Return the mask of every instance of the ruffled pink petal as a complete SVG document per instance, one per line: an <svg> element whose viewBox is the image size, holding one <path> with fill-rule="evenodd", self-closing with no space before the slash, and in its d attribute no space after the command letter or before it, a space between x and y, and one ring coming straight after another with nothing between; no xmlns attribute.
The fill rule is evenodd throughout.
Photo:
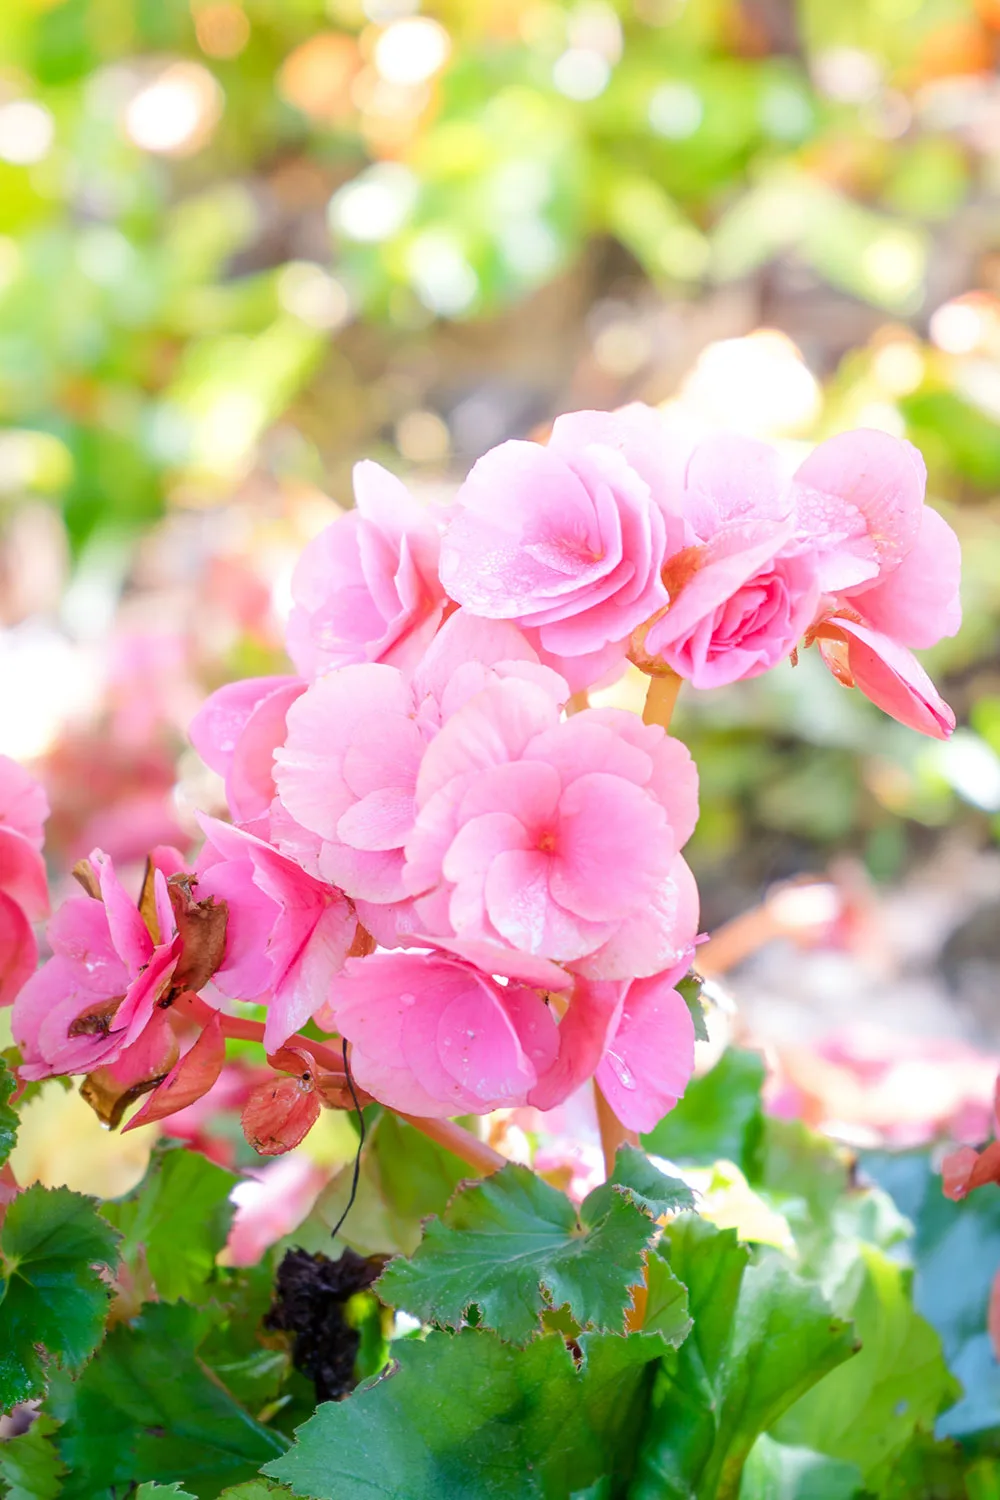
<svg viewBox="0 0 1000 1500"><path fill-rule="evenodd" d="M693 952L698 929L699 897L694 877L683 858L678 856L672 864L669 875L641 911L634 912L621 923L607 941L571 964L576 973L595 980L622 980L655 975L685 962Z"/></svg>
<svg viewBox="0 0 1000 1500"><path fill-rule="evenodd" d="M545 852L516 850L500 854L493 860L485 882L486 909L493 926L507 941L520 950L563 962L579 958L598 947L611 933L614 923L588 921L561 906L553 896L550 887L551 860Z"/></svg>
<svg viewBox="0 0 1000 1500"><path fill-rule="evenodd" d="M938 739L947 739L955 728L955 714L939 695L930 678L910 651L887 636L838 616L824 626L820 645L825 659L829 659L831 646L837 637L847 643L847 671L855 686L886 713L914 730Z"/></svg>
<svg viewBox="0 0 1000 1500"><path fill-rule="evenodd" d="M800 467L793 478L798 521L819 551L820 587L824 593L836 593L893 572L916 542L921 523L926 472L921 455L908 443L876 430L861 429L837 435L818 446Z"/></svg>
<svg viewBox="0 0 1000 1500"><path fill-rule="evenodd" d="M486 939L464 938L430 937L417 930L412 935L414 943L435 948L464 960L484 973L507 978L523 985L529 985L537 989L558 992L564 991L573 984L573 977L551 961L519 952L500 943Z"/></svg>
<svg viewBox="0 0 1000 1500"><path fill-rule="evenodd" d="M771 445L733 432L721 432L701 441L694 447L687 465L684 510L697 535L705 540L719 525L734 522L782 521L790 515L793 499L779 454Z"/></svg>
<svg viewBox="0 0 1000 1500"><path fill-rule="evenodd" d="M678 592L673 594L667 611L650 627L645 640L645 650L654 657L671 643L689 632L698 622L712 614L772 561L793 535L792 523L748 521L719 533L692 554L692 571Z"/></svg>
<svg viewBox="0 0 1000 1500"><path fill-rule="evenodd" d="M620 1020L595 1076L604 1096L623 1125L637 1131L650 1131L681 1097L694 1070L694 1026L687 1004L662 975L634 981L628 988Z"/></svg>
<svg viewBox="0 0 1000 1500"><path fill-rule="evenodd" d="M583 481L560 454L530 442L509 441L490 451L476 463L462 488L441 549L441 579L447 593L472 612L488 618L509 619L530 615L541 603L561 598L603 577L618 559L606 552L610 538L602 536L594 498Z"/></svg>
<svg viewBox="0 0 1000 1500"><path fill-rule="evenodd" d="M91 852L90 863L97 874L113 945L132 976L138 975L152 955L153 941L134 901L128 896L117 877L111 858L100 849Z"/></svg>
<svg viewBox="0 0 1000 1500"><path fill-rule="evenodd" d="M666 523L668 553L685 544L681 499L691 443L671 428L663 413L638 401L611 412L583 411L563 415L555 420L548 447L569 457L595 444L617 451L648 487L653 501Z"/></svg>
<svg viewBox="0 0 1000 1500"><path fill-rule="evenodd" d="M234 749L226 781L226 797L231 812L236 821L247 822L266 815L275 794L273 771L275 750L284 742L286 734L286 718L289 707L306 689L306 683L297 680L280 687L257 703L248 718Z"/></svg>
<svg viewBox="0 0 1000 1500"><path fill-rule="evenodd" d="M107 910L101 901L82 895L68 899L54 914L47 928L48 941L55 954L71 963L77 972L77 982L97 996L123 995L129 980L129 972L113 945Z"/></svg>
<svg viewBox="0 0 1000 1500"><path fill-rule="evenodd" d="M576 985L569 1007L558 1027L559 1050L555 1060L529 1094L528 1103L542 1110L548 1110L563 1102L595 1073L618 1022L624 1001L625 986L621 984L591 984L581 980Z"/></svg>
<svg viewBox="0 0 1000 1500"><path fill-rule="evenodd" d="M296 685L298 678L273 676L247 679L227 684L210 695L189 726L189 736L194 747L204 762L221 776L227 776L239 740L255 708L276 691Z"/></svg>
<svg viewBox="0 0 1000 1500"><path fill-rule="evenodd" d="M559 722L559 705L545 689L536 683L513 679L489 685L448 722L428 747L421 763L417 781L417 806L422 810L434 793L455 779L518 759L533 737Z"/></svg>
<svg viewBox="0 0 1000 1500"><path fill-rule="evenodd" d="M849 597L852 604L872 628L913 649L932 647L943 637L956 635L962 619L960 595L961 551L957 536L939 512L925 506L921 515L920 528L915 542L898 567L882 581Z"/></svg>
<svg viewBox="0 0 1000 1500"><path fill-rule="evenodd" d="M621 778L593 772L575 779L565 790L560 801L558 830L549 881L552 896L559 904L577 916L596 922L624 919L632 909L645 902L660 880L666 877L675 849L665 811L646 791Z"/></svg>

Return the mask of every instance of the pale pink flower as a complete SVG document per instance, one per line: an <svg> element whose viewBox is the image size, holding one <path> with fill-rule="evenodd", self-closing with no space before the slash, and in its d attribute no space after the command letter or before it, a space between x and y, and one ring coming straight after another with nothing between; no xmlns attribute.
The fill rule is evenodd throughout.
<svg viewBox="0 0 1000 1500"><path fill-rule="evenodd" d="M273 1053L325 1003L332 977L339 971L357 935L357 914L341 890L310 875L289 858L255 836L205 816L200 820L207 842L198 863L198 896L227 902L226 953L212 981L221 993L235 999L259 1001L268 1005L264 1037L265 1050Z"/></svg>
<svg viewBox="0 0 1000 1500"><path fill-rule="evenodd" d="M204 762L225 779L227 805L234 820L267 835L267 816L274 797L273 764L275 748L285 740L286 715L291 704L305 691L306 682L294 677L274 676L241 680L225 685L210 695L189 727L189 738Z"/></svg>
<svg viewBox="0 0 1000 1500"><path fill-rule="evenodd" d="M657 973L676 963L692 942L697 928L697 895L680 851L697 819L697 776L687 750L659 729L617 710L589 710L563 721L551 696L532 682L509 680L490 685L452 716L424 754L417 779L417 822L407 841L403 880L427 933L504 944L522 953L569 965L591 978L626 978Z"/></svg>
<svg viewBox="0 0 1000 1500"><path fill-rule="evenodd" d="M790 654L814 619L819 596L818 570L811 548L800 539L792 512L793 499L776 453L767 445L733 434L723 434L701 441L689 456L681 505L688 530L686 544L667 559L662 576L671 601L660 614L633 634L632 656L640 665L662 661L697 688L712 688L761 674Z"/></svg>
<svg viewBox="0 0 1000 1500"><path fill-rule="evenodd" d="M355 509L337 519L304 549L292 579L293 608L286 628L286 646L299 673L310 681L333 667L365 662L385 662L405 668L414 665L440 624L446 600L438 577L439 533L432 512L413 498L400 480L374 462L366 460L354 467Z"/></svg>
<svg viewBox="0 0 1000 1500"><path fill-rule="evenodd" d="M517 676L538 681L556 704L565 701L570 689L552 671L539 665L536 654L513 624L481 620L459 611L447 621L410 677L388 664L357 665L332 671L312 685L288 712L286 744L276 752L275 776L281 809L272 815L272 831L281 849L355 900L367 929L388 946L416 928L402 877L403 847L414 822L416 778L425 749L447 719L490 680Z"/></svg>
<svg viewBox="0 0 1000 1500"><path fill-rule="evenodd" d="M46 873L41 853L44 823L48 815L48 806L44 791L35 778L16 762L0 755L0 1007L9 1005L35 970L38 956L37 945L31 923L48 915L48 901Z"/></svg>
<svg viewBox="0 0 1000 1500"><path fill-rule="evenodd" d="M623 662L627 636L667 602L660 574L667 541L666 520L647 480L628 462L607 414L580 413L556 422L548 446L511 440L488 452L474 467L459 493L441 550L441 578L449 595L473 613L495 619L509 619L537 632L540 646L557 658L581 658L598 652L596 672L610 670L609 647L618 645Z"/></svg>
<svg viewBox="0 0 1000 1500"><path fill-rule="evenodd" d="M922 458L913 446L880 432L861 430L840 435L820 445L795 474L795 512L817 551L822 594L808 639L816 641L828 666L843 683L856 686L879 707L908 726L933 737L947 738L956 719L911 651L935 645L943 636L955 634L961 624L959 542L943 518L923 503L926 473Z"/></svg>
<svg viewBox="0 0 1000 1500"><path fill-rule="evenodd" d="M248 1175L236 1185L230 1197L236 1208L225 1251L226 1263L235 1266L249 1266L257 1264L268 1249L279 1240L296 1230L311 1210L321 1189L330 1177L330 1169L318 1165L307 1156L291 1153L259 1167L250 1168Z"/></svg>
<svg viewBox="0 0 1000 1500"><path fill-rule="evenodd" d="M649 1132L683 1094L693 1072L695 1032L690 1010L675 986L690 965L687 958L667 972L629 982L577 983L569 1008L559 1027L560 1052L556 1063L540 1083L528 1101L543 1109L552 1108L593 1075L618 1119L629 1129Z"/></svg>
<svg viewBox="0 0 1000 1500"><path fill-rule="evenodd" d="M382 1102L407 1113L436 1117L467 1113L482 1114L506 1105L522 1104L558 1053L556 1021L537 991L512 984L503 985L464 962L439 954L379 953L363 959L350 959L331 989L331 1007L338 1029L351 1043L350 1065L357 1084Z"/></svg>
<svg viewBox="0 0 1000 1500"><path fill-rule="evenodd" d="M100 1066L109 1066L138 1044L154 1015L156 1004L168 988L182 953L163 870L157 869L154 882L157 941L151 933L137 907L121 885L108 856L95 849L89 860L100 881L101 899L85 895L68 899L50 920L47 937L54 954L26 983L14 1003L11 1029L22 1054L21 1076L34 1080L60 1074L86 1073Z"/></svg>

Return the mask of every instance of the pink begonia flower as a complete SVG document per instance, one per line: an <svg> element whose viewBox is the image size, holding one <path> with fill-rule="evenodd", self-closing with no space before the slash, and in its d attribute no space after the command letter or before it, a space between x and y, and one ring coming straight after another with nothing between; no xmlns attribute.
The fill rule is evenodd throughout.
<svg viewBox="0 0 1000 1500"><path fill-rule="evenodd" d="M446 720L489 681L520 676L540 683L556 705L568 697L569 687L552 671L539 665L537 657L515 625L473 618L461 609L446 622L409 678L388 664L357 665L330 672L315 683L288 711L286 744L275 753L275 772L280 808L272 817L272 834L280 848L325 880L337 885L357 903L361 919L381 944L391 946L417 929L402 877L404 843L414 824L416 777L426 748ZM319 842L310 846L301 829Z"/></svg>
<svg viewBox="0 0 1000 1500"><path fill-rule="evenodd" d="M540 1077L556 1061L559 1032L549 1009L536 991L513 984L503 985L465 963L441 954L383 953L349 961L331 988L331 1007L341 1034L352 1043L350 1058L353 1076L361 1088L391 1107L420 1116L444 1117L464 1113L482 1114L503 1106L524 1103Z"/></svg>
<svg viewBox="0 0 1000 1500"><path fill-rule="evenodd" d="M559 1029L560 1052L557 1061L528 1101L544 1111L561 1102L593 1075L615 1114L628 1129L650 1131L683 1094L694 1069L694 1026L689 1008L674 986L690 966L687 959L666 972L630 982L578 983Z"/></svg>
<svg viewBox="0 0 1000 1500"><path fill-rule="evenodd" d="M162 869L156 869L154 881L156 916L162 940L156 943L136 905L121 886L108 856L96 849L89 859L99 881L102 900L87 895L68 899L49 922L48 939L54 955L28 980L14 1004L11 1029L22 1054L21 1076L30 1080L63 1074L86 1073L119 1060L125 1051L137 1045L154 1014L155 1005L167 989L183 952Z"/></svg>
<svg viewBox="0 0 1000 1500"><path fill-rule="evenodd" d="M687 750L660 729L618 710L588 710L564 721L550 695L533 682L508 680L491 684L454 714L425 752L417 779L417 822L406 843L403 880L426 932L446 937L485 940L569 966L592 979L621 979L654 974L677 963L692 943L697 929L697 892L679 851L692 832L697 818L697 774Z"/></svg>
<svg viewBox="0 0 1000 1500"><path fill-rule="evenodd" d="M0 755L0 1007L9 1006L37 967L38 949L31 923L48 914L48 896L45 866L41 854L44 823L48 815L48 806L44 791L35 778L16 762Z"/></svg>
<svg viewBox="0 0 1000 1500"><path fill-rule="evenodd" d="M446 601L438 574L440 538L432 511L413 498L400 480L377 464L366 460L354 468L355 509L333 522L303 550L292 579L293 607L286 630L286 646L299 673L310 681L334 667L363 662L383 662L409 669L420 656L440 624Z"/></svg>
<svg viewBox="0 0 1000 1500"><path fill-rule="evenodd" d="M275 749L285 739L287 710L307 686L300 678L275 676L247 679L228 684L211 694L189 727L189 738L204 762L225 779L227 805L234 820L267 834L266 820L275 794L273 763Z"/></svg>
<svg viewBox="0 0 1000 1500"><path fill-rule="evenodd" d="M585 412L556 422L548 445L509 440L478 460L460 491L441 549L441 577L448 594L473 613L494 619L510 619L535 632L543 649L557 658L585 658L600 652L590 670L593 677L610 670L616 652L623 662L628 635L668 601L660 576L667 540L666 521L646 479L624 458L621 443L609 447L609 417Z"/></svg>
<svg viewBox="0 0 1000 1500"><path fill-rule="evenodd" d="M819 577L812 549L798 536L792 496L776 452L769 446L735 434L720 434L696 444L687 466L682 506L689 537L684 546L667 559L662 573L670 604L632 636L632 657L641 665L660 660L697 688L712 688L759 675L790 655L814 619L819 598Z"/></svg>
<svg viewBox="0 0 1000 1500"><path fill-rule="evenodd" d="M279 1240L296 1230L310 1212L321 1189L330 1178L330 1169L319 1165L303 1154L289 1154L259 1167L251 1168L247 1177L236 1184L231 1195L236 1210L224 1252L225 1263L234 1266L251 1266L257 1264L268 1249Z"/></svg>
<svg viewBox="0 0 1000 1500"><path fill-rule="evenodd" d="M265 1002L268 1006L264 1036L265 1049L272 1053L303 1025L326 1000L331 978L339 971L357 936L357 915L342 891L313 877L285 855L249 833L205 816L199 819L207 841L198 863L198 895L226 902L228 909L225 955L212 980L220 992L230 998Z"/></svg>
<svg viewBox="0 0 1000 1500"><path fill-rule="evenodd" d="M959 590L961 557L957 537L942 517L924 504L926 473L922 458L912 445L877 431L861 430L840 435L820 445L798 470L793 483L797 518L817 549L822 594L808 642L816 641L828 666L843 683L856 686L879 707L908 726L933 737L946 738L954 729L954 715L912 653L957 632L961 622Z"/></svg>

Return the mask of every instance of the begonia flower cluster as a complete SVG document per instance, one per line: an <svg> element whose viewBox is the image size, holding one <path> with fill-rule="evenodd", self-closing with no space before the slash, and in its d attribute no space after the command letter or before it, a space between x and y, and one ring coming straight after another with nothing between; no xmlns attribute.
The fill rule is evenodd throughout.
<svg viewBox="0 0 1000 1500"><path fill-rule="evenodd" d="M959 551L952 529L924 500L924 466L912 446L877 431L850 432L824 442L793 472L770 446L725 433L682 448L657 411L637 405L616 413L580 412L557 420L548 443L507 441L478 460L450 507L425 507L388 471L366 461L355 472L355 507L307 546L294 575L286 643L294 674L235 682L212 695L191 727L193 745L224 783L230 821L203 817L204 848L190 871L174 851L155 851L139 898L129 898L99 850L80 873L86 893L64 904L48 930L53 957L20 989L13 1020L27 1078L82 1071L111 1114L146 1090L142 1119L186 1107L220 1075L231 1001L266 1006L262 1044L287 1084L248 1105L259 1150L285 1150L338 1093L338 1074L317 1074L315 1046L297 1035L310 1020L339 1043L356 1089L410 1116L448 1117L528 1104L549 1110L592 1077L625 1128L646 1131L678 1100L694 1067L694 1021L677 985L694 960L699 927L698 894L683 852L698 819L698 776L688 751L662 724L586 700L629 666L708 690L790 665L812 643L837 677L909 727L944 738L955 720L912 653L957 630ZM0 782L0 826L36 850L38 805L6 799ZM8 894L0 871L0 941L16 943L17 888Z"/></svg>

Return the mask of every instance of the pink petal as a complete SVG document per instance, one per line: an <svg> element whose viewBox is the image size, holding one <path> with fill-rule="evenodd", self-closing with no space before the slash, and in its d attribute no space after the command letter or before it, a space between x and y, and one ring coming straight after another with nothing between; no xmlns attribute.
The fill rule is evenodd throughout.
<svg viewBox="0 0 1000 1500"><path fill-rule="evenodd" d="M592 951L609 935L611 924L592 922L575 915L557 903L550 891L550 857L542 852L517 850L500 854L492 863L485 886L487 912L496 930L516 948L557 961L570 961Z"/></svg>
<svg viewBox="0 0 1000 1500"><path fill-rule="evenodd" d="M696 533L704 538L719 524L740 521L784 520L791 513L792 497L785 479L784 465L772 445L732 432L721 432L699 442L691 454L686 473L685 513L692 519ZM692 499L696 508L707 501L712 523L706 529L698 525L700 517L692 513Z"/></svg>
<svg viewBox="0 0 1000 1500"><path fill-rule="evenodd" d="M961 604L959 590L961 567L961 551L957 536L939 513L926 505L922 512L919 532L913 546L896 569L883 580L851 597L851 603L864 617L866 624L906 646L917 649L934 646L942 637L955 635L961 624Z"/></svg>
<svg viewBox="0 0 1000 1500"><path fill-rule="evenodd" d="M622 918L649 897L659 881L666 877L675 849L665 813L647 792L618 777L596 772L576 778L564 792L560 802L558 832L549 883L553 899L576 915L598 923Z"/></svg>
<svg viewBox="0 0 1000 1500"><path fill-rule="evenodd" d="M624 1000L625 986L621 984L591 984L581 980L576 985L569 1007L558 1027L559 1052L556 1058L529 1095L528 1102L541 1110L551 1109L566 1099L594 1074L618 1023Z"/></svg>
<svg viewBox="0 0 1000 1500"><path fill-rule="evenodd" d="M343 843L360 850L388 850L401 849L413 825L415 813L412 789L384 785L366 794L342 815L337 824L337 836Z"/></svg>
<svg viewBox="0 0 1000 1500"><path fill-rule="evenodd" d="M49 904L45 864L37 848L24 834L11 827L0 823L0 893L5 893L19 905L30 919L39 920L48 914Z"/></svg>
<svg viewBox="0 0 1000 1500"><path fill-rule="evenodd" d="M307 689L304 682L294 680L266 696L254 707L235 746L226 781L226 796L232 816L239 821L246 822L266 814L275 795L273 772L275 750L284 742L286 735L286 718L289 707Z"/></svg>
<svg viewBox="0 0 1000 1500"><path fill-rule="evenodd" d="M955 727L955 715L937 692L931 680L912 653L889 637L837 616L823 629L846 639L848 670L855 684L873 703L898 721L917 731L939 739L947 739ZM821 650L826 642L821 638Z"/></svg>
<svg viewBox="0 0 1000 1500"><path fill-rule="evenodd" d="M38 958L37 946L32 929L21 907L9 896L0 891L0 1008L11 1005L35 972Z"/></svg>
<svg viewBox="0 0 1000 1500"><path fill-rule="evenodd" d="M635 981L628 988L620 1020L595 1077L616 1116L628 1129L650 1131L681 1097L694 1070L694 1026L687 1004L662 975Z"/></svg>
<svg viewBox="0 0 1000 1500"><path fill-rule="evenodd" d="M278 689L286 689L298 683L298 678L275 676L245 679L225 685L209 697L189 726L189 737L202 760L220 775L227 776L239 740L255 708Z"/></svg>
<svg viewBox="0 0 1000 1500"><path fill-rule="evenodd" d="M123 1133L142 1125L166 1118L194 1103L209 1091L220 1076L225 1060L225 1039L220 1015L216 1011L191 1048L176 1064L161 1084L151 1093L142 1106L123 1128Z"/></svg>
<svg viewBox="0 0 1000 1500"><path fill-rule="evenodd" d="M916 542L921 522L926 473L920 454L908 443L874 430L861 429L841 434L821 443L795 474L796 508L800 523L820 549L820 585L823 592L835 593L892 572Z"/></svg>
<svg viewBox="0 0 1000 1500"><path fill-rule="evenodd" d="M564 991L572 985L574 979L565 970L548 960L521 953L502 944L485 939L430 937L418 931L412 933L413 943L430 946L460 958L487 974L501 976L534 988L556 992Z"/></svg>
<svg viewBox="0 0 1000 1500"><path fill-rule="evenodd" d="M693 949L698 930L699 898L693 875L683 858L678 856L672 864L669 875L643 909L636 911L623 921L605 943L571 964L576 972L592 980L621 980L651 976L673 968L688 959Z"/></svg>
<svg viewBox="0 0 1000 1500"><path fill-rule="evenodd" d="M114 948L126 965L131 975L137 975L150 958L153 950L153 942L135 903L126 893L116 875L110 857L100 850L93 850L90 856L90 862L98 876L99 883Z"/></svg>

